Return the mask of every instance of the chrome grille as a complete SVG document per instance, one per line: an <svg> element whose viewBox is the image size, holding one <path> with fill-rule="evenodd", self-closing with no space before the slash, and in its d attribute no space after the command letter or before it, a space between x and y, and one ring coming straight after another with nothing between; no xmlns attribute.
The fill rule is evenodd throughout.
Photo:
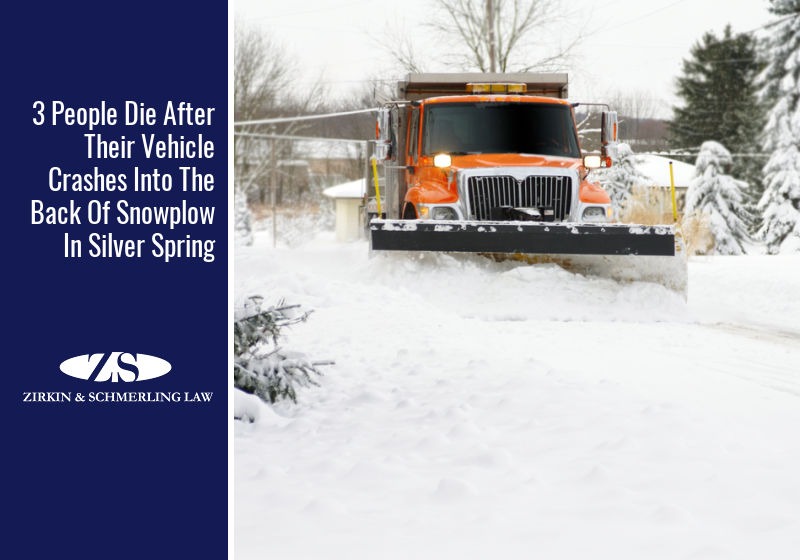
<svg viewBox="0 0 800 560"><path fill-rule="evenodd" d="M572 185L570 176L528 176L521 182L511 176L481 176L467 178L467 192L470 215L478 220L487 220L491 219L493 209L503 207L515 207L545 209L553 209L555 221L563 221L569 214L571 205Z"/></svg>

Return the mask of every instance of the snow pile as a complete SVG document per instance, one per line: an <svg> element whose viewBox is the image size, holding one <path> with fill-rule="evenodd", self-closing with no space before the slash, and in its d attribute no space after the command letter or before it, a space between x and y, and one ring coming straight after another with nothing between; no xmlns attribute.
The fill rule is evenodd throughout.
<svg viewBox="0 0 800 560"><path fill-rule="evenodd" d="M794 296L800 289L800 257L714 257L691 262L689 302L657 285L640 282L623 284L571 273L556 266L492 262L476 257L382 255L369 259L365 242L338 246L327 236L294 250L274 249L257 233L255 245L236 252L235 291L238 296L256 293L315 309L310 320L287 331L287 346L337 361L320 380L321 386L298 393L299 404L284 403L271 408L238 394L236 409L258 419L255 423L235 422L235 558L266 558L539 558L789 558L800 547L800 442L792 426L800 426L800 306Z"/></svg>
<svg viewBox="0 0 800 560"><path fill-rule="evenodd" d="M422 320L434 313L490 320L630 320L643 321L684 320L688 317L686 307L680 296L656 284L645 282L619 283L608 279L568 272L556 264L541 264L534 266L515 261L494 262L477 255L375 253L371 258L365 241L341 247L325 239L321 243L288 251L241 250L237 262L256 272L239 275L236 294L246 295L254 291L260 294L271 292L289 302L298 302L316 309L328 302L340 301L349 306L346 294L358 292L359 304L379 315L385 312L396 313L398 307L408 309Z"/></svg>

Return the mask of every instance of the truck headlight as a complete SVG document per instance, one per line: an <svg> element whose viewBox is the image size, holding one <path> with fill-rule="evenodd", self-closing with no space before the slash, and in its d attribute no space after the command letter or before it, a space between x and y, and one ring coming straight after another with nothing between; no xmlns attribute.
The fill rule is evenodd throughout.
<svg viewBox="0 0 800 560"><path fill-rule="evenodd" d="M457 220L458 218L456 213L454 209L450 207L444 206L439 206L431 208L430 213L430 219L437 220Z"/></svg>
<svg viewBox="0 0 800 560"><path fill-rule="evenodd" d="M602 158L598 155L586 155L583 159L584 166L588 169L596 169L602 167Z"/></svg>
<svg viewBox="0 0 800 560"><path fill-rule="evenodd" d="M452 163L452 159L450 155L446 153L439 153L434 156L434 166L438 168L446 168L450 167Z"/></svg>
<svg viewBox="0 0 800 560"><path fill-rule="evenodd" d="M606 207L600 206L589 206L584 209L582 217L582 221L589 222L607 222L607 211Z"/></svg>
<svg viewBox="0 0 800 560"><path fill-rule="evenodd" d="M459 213L453 206L447 205L440 205L418 204L417 208L419 218L425 220L460 220Z"/></svg>

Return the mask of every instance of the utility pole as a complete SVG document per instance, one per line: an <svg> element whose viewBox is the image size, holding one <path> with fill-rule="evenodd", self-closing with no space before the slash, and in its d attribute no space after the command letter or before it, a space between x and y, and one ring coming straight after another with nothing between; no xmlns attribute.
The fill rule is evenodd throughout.
<svg viewBox="0 0 800 560"><path fill-rule="evenodd" d="M271 138L269 143L270 147L270 166L271 198L272 220L272 236L273 248L276 248L277 236L277 220L276 197L276 193L278 185L277 176L277 160L276 156L277 148L277 138Z"/></svg>
<svg viewBox="0 0 800 560"><path fill-rule="evenodd" d="M489 43L488 47L489 63L489 71L493 73L497 72L496 39L495 35L494 14L494 4L493 0L486 0L486 19L488 30L488 39Z"/></svg>

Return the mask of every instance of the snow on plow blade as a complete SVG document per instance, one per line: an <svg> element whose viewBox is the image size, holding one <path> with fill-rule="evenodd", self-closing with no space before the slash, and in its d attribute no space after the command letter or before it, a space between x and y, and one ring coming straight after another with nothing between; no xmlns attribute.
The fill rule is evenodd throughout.
<svg viewBox="0 0 800 560"><path fill-rule="evenodd" d="M555 262L572 271L631 281L636 280L653 281L685 294L687 285L687 267L681 239L672 225L589 224L526 222L396 220L373 219L370 223L370 248L375 251L419 251L477 253L496 255L517 255L530 262Z"/></svg>

